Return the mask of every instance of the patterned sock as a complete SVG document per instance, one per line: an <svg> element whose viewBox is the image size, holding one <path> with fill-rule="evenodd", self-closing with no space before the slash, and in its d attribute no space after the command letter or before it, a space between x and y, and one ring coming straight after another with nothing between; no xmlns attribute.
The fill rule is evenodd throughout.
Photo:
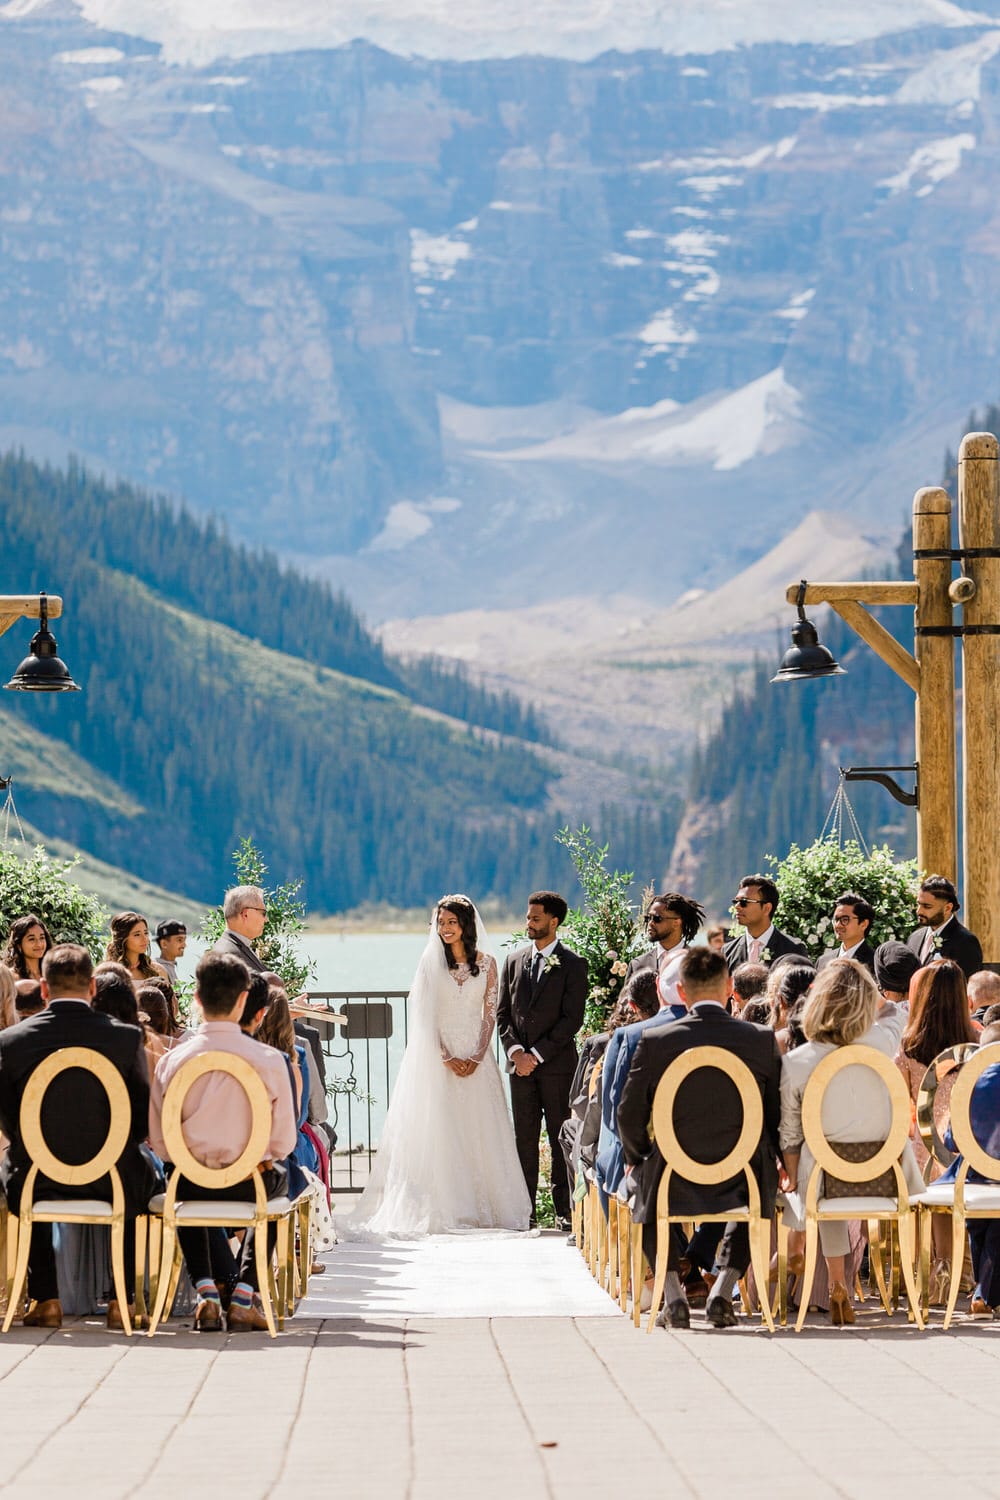
<svg viewBox="0 0 1000 1500"><path fill-rule="evenodd" d="M665 1282L665 1302L668 1307L676 1301L686 1301L686 1294L678 1274L668 1270Z"/></svg>
<svg viewBox="0 0 1000 1500"><path fill-rule="evenodd" d="M240 1281L232 1292L231 1306L248 1309L253 1305L253 1289L248 1283Z"/></svg>
<svg viewBox="0 0 1000 1500"><path fill-rule="evenodd" d="M201 1301L213 1302L221 1306L219 1294L215 1281L210 1277L197 1281L195 1287L197 1298Z"/></svg>
<svg viewBox="0 0 1000 1500"><path fill-rule="evenodd" d="M720 1297L728 1301L732 1301L733 1293L739 1280L739 1275L735 1270L725 1269L718 1274L709 1295L709 1301Z"/></svg>

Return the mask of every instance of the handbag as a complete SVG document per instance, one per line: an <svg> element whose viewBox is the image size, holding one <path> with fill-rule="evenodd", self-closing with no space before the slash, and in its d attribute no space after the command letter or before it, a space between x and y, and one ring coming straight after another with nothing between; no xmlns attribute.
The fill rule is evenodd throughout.
<svg viewBox="0 0 1000 1500"><path fill-rule="evenodd" d="M829 1198L838 1199L860 1197L885 1197L896 1198L898 1194L896 1174L891 1166L875 1178L859 1181L847 1181L825 1171L824 1195ZM840 1142L828 1141L829 1146L843 1160L856 1164L868 1161L882 1148L885 1142Z"/></svg>

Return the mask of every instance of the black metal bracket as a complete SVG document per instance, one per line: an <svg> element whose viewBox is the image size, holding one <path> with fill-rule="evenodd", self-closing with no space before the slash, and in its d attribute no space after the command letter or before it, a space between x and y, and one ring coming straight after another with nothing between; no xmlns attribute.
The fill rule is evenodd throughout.
<svg viewBox="0 0 1000 1500"><path fill-rule="evenodd" d="M0 792L9 789L13 778L11 777L0 777Z"/></svg>
<svg viewBox="0 0 1000 1500"><path fill-rule="evenodd" d="M918 806L919 786L919 776L917 762L910 765L901 765L874 767L840 768L841 778L845 781L868 781L877 783L884 787L894 799L905 806L914 807ZM888 773L892 771L911 771L915 779L915 785L912 793L904 790Z"/></svg>
<svg viewBox="0 0 1000 1500"><path fill-rule="evenodd" d="M953 637L953 638L1000 635L1000 624L973 624L971 625L941 626L915 626L914 632L917 637Z"/></svg>
<svg viewBox="0 0 1000 1500"><path fill-rule="evenodd" d="M914 549L912 554L915 559L934 559L939 560L962 561L967 558L1000 558L1000 548L961 548L959 549Z"/></svg>

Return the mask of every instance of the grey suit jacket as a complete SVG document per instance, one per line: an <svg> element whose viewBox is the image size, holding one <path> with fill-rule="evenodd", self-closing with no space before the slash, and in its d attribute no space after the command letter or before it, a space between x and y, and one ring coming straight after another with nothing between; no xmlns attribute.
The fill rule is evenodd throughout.
<svg viewBox="0 0 1000 1500"><path fill-rule="evenodd" d="M266 967L247 942L227 927L223 933L213 946L212 951L229 954L242 960L251 972L266 973Z"/></svg>

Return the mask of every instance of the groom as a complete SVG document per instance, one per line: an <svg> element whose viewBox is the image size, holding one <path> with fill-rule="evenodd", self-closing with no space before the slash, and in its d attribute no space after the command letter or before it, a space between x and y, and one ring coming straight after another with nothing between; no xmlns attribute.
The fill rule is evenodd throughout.
<svg viewBox="0 0 1000 1500"><path fill-rule="evenodd" d="M570 1187L558 1144L560 1128L570 1113L569 1093L577 1062L574 1038L583 1021L587 994L587 962L558 941L558 928L568 912L566 900L552 891L538 891L529 895L525 928L531 943L506 957L500 980L497 1013L498 1033L507 1057L516 1146L532 1205L532 1227L539 1170L539 1139L543 1115L552 1153L552 1194L558 1228L569 1229Z"/></svg>

